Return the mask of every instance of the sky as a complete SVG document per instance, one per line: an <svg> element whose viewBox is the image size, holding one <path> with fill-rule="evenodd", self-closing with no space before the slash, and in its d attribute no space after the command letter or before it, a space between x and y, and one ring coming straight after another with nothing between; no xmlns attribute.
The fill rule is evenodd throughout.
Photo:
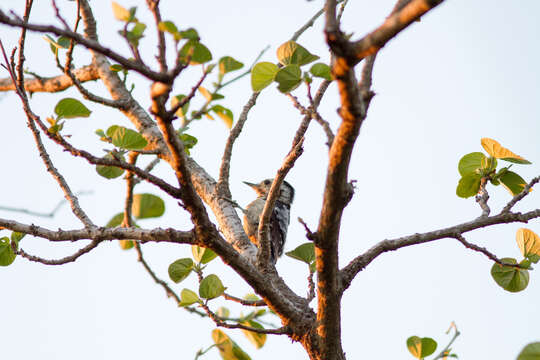
<svg viewBox="0 0 540 360"><path fill-rule="evenodd" d="M459 178L457 163L462 155L481 150L480 139L489 136L534 164L513 166L527 180L540 174L540 148L538 144L540 104L539 5L538 1L502 2L448 0L387 44L379 53L373 75L374 98L355 148L348 178L356 180L356 192L342 219L339 263L343 266L379 241L454 225L477 218L482 212L473 199L459 199L454 192ZM51 268L19 258L10 266L0 269L2 324L0 331L2 354L7 359L131 359L164 358L193 359L197 350L211 345L212 321L192 316L176 306L142 269L133 251L121 251L117 243L106 243L71 264ZM450 338L445 332L453 320L462 334L452 347L461 359L513 359L527 343L540 340L540 280L533 270L528 288L516 294L503 291L490 277L492 262L481 254L467 250L455 240L446 239L381 255L358 275L343 298L342 325L344 351L349 359L411 359L404 342L411 335L428 336L438 341L440 350ZM239 0L182 3L163 0L162 18L174 21L180 28L195 27L216 59L229 54L249 66L264 47L271 46L261 60L276 62L275 50L324 5L322 1L276 1L257 4ZM242 181L256 182L274 175L283 160L302 117L288 99L271 86L262 92L234 149L231 177L233 199L245 206L255 195ZM63 196L37 155L18 100L14 94L0 94L2 130L0 205L50 212ZM316 229L322 198L327 157L323 130L313 122L307 133L304 153L286 179L296 188L286 252L307 241L297 216ZM95 223L104 224L123 207L124 186L122 181L101 179L87 162L69 157L48 140L44 142L54 162L74 191L93 191L79 199ZM92 132L116 124L129 127L128 120L118 113L84 101L93 112L89 119L74 119L65 125L71 142L100 155L106 146ZM192 152L193 157L215 177L229 129L220 121L202 120L192 125L189 132L200 140ZM380 24L391 10L394 2L382 0L376 2L350 1L343 17L343 29L357 39ZM521 257L515 242L516 229L524 226L540 234L539 220L526 224L511 224L467 233L466 238L501 257ZM261 350L256 350L239 331L231 330L226 332L254 359L308 359L300 345L284 337L272 336ZM91 1L98 23L98 33L102 42L128 56L128 49L117 34L122 25L113 18L109 1ZM55 74L54 60L41 34L32 34L26 52L28 70L47 76ZM173 260L191 255L189 247L147 244L142 247L148 260L160 277L167 278L167 267ZM70 229L81 227L66 205L51 219L0 210L0 217L48 227ZM306 266L284 256L276 265L282 277L299 294L307 293ZM80 244L54 244L28 237L20 243L27 252L56 259L72 253ZM140 221L140 226L190 229L187 215L170 200L163 218ZM251 93L249 76L224 89L224 103L237 117ZM326 62L329 58L320 20L299 39L299 43ZM60 94L33 94L31 108L43 118L52 114L56 101L65 96L81 98L73 89ZM207 273L218 273L231 293L242 296L252 290L217 260L209 265ZM337 88L331 85L319 111L335 130L339 124ZM48 2L36 2L31 22L57 24ZM511 197L502 187L489 187L492 214L496 214ZM130 78L136 85L133 93L145 109L149 107L149 83L136 75ZM186 94L199 78L200 67L182 75L174 90ZM151 25L141 46L144 59L153 64L155 45ZM0 25L0 39L9 50L17 45L17 32ZM539 196L535 190L515 208L521 212L539 207ZM152 24L142 1L119 1L124 7L137 6L139 20ZM8 0L1 3L0 9L22 12L22 1ZM155 173L171 181L174 177L165 164L160 164ZM87 65L89 57L80 48L76 54L76 65ZM162 195L157 188L141 183L136 191ZM197 288L195 277L173 286L178 291L185 287ZM73 3L67 1L61 8L66 17L73 12ZM292 92L305 104L305 91L300 88ZM106 94L98 84L87 84L94 92ZM219 359L214 349L203 358ZM227 304L237 314L243 310ZM215 308L226 304L217 299Z"/></svg>

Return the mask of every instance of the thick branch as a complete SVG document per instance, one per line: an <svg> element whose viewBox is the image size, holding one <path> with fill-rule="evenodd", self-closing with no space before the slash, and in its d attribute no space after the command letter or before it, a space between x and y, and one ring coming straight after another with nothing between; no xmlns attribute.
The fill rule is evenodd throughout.
<svg viewBox="0 0 540 360"><path fill-rule="evenodd" d="M327 13L327 25L326 29L327 37L327 41L335 54L343 58L349 66L353 66L368 56L374 54L381 49L384 45L412 23L419 19L432 9L441 4L445 0L413 0L407 3L403 2L398 3L391 15L376 29L359 40L354 42L348 41L340 31L335 16L335 3L333 0L334 6L328 6L333 13Z"/></svg>
<svg viewBox="0 0 540 360"><path fill-rule="evenodd" d="M60 92L70 87L74 84L68 75L60 75L53 77L37 77L34 79L25 79L24 84L24 89L30 93L41 92L50 92L48 93ZM96 69L92 64L72 71L73 74L81 83L99 79L98 73ZM11 78L0 79L0 91L8 91L15 90L15 87L12 82Z"/></svg>

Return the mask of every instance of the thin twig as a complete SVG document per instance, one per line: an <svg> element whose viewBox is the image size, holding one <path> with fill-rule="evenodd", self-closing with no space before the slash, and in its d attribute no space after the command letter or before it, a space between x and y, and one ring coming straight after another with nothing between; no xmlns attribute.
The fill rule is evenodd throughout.
<svg viewBox="0 0 540 360"><path fill-rule="evenodd" d="M157 34L158 40L158 54L156 57L160 66L161 72L167 72L166 51L166 47L165 36L163 31L159 30L159 25L162 21L159 6L159 0L155 1L156 0L146 0L147 5L154 17Z"/></svg>
<svg viewBox="0 0 540 360"><path fill-rule="evenodd" d="M0 206L0 210L6 211L26 214L34 216L42 217L47 218L53 218L60 209L67 201L66 199L62 199L62 200L58 202L56 206L51 211L46 213L42 212L38 212L22 208L9 207L5 206ZM92 191L81 191L74 194L77 196L86 195L94 193Z"/></svg>
<svg viewBox="0 0 540 360"><path fill-rule="evenodd" d="M149 265L145 259L142 251L141 244L135 242L134 246L138 255L138 261L142 264L144 268L153 280L165 290L167 297L172 297L179 306L181 303L181 299L179 295L163 280L158 277ZM202 317L208 316L203 312L191 307L182 307L187 311L198 315Z"/></svg>
<svg viewBox="0 0 540 360"><path fill-rule="evenodd" d="M481 253L488 257L491 260L503 266L506 266L519 268L521 266L518 264L512 264L504 262L487 250L487 249L471 243L466 240L461 234L455 234L453 237L461 243L467 248Z"/></svg>
<svg viewBox="0 0 540 360"><path fill-rule="evenodd" d="M512 198L502 210L501 213L508 213L513 207L518 202L522 199L529 194L534 185L540 182L540 176L536 176L538 177L533 178L524 188L521 192Z"/></svg>
<svg viewBox="0 0 540 360"><path fill-rule="evenodd" d="M482 210L481 218L482 217L488 217L491 211L489 205L488 206L489 195L486 189L487 179L486 177L482 177L479 190L478 193L475 198L476 201L479 205Z"/></svg>
<svg viewBox="0 0 540 360"><path fill-rule="evenodd" d="M103 240L94 239L90 243L73 254L60 259L47 259L32 255L25 252L22 248L17 251L17 254L31 261L36 262L47 265L61 265L75 261L81 256L88 253L98 246Z"/></svg>
<svg viewBox="0 0 540 360"><path fill-rule="evenodd" d="M220 317L213 313L205 303L202 303L201 306L205 311L210 318L214 321L217 326L232 329L238 329L247 330L255 333L264 334L272 334L279 335L290 334L290 329L286 326L276 329L266 329L256 328L238 323L232 324L222 321Z"/></svg>
<svg viewBox="0 0 540 360"><path fill-rule="evenodd" d="M266 302L263 300L248 300L240 298L230 295L226 293L223 293L223 297L228 300L236 302L246 306L253 306L258 307L263 306L267 306Z"/></svg>
<svg viewBox="0 0 540 360"><path fill-rule="evenodd" d="M278 170L268 193L264 208L260 216L260 221L258 229L258 236L260 249L259 250L257 258L257 264L259 268L267 268L272 263L269 261L270 257L269 221L276 201L280 193L281 186L286 176L297 160L303 152L303 147L304 138L302 137L297 143L293 145L279 170Z"/></svg>

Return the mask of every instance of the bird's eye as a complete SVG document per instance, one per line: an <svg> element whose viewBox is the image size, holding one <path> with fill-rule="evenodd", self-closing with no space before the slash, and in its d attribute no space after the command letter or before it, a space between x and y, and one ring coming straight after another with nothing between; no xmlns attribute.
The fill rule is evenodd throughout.
<svg viewBox="0 0 540 360"><path fill-rule="evenodd" d="M266 179L268 180L264 180L264 184L266 185L270 184L270 180Z"/></svg>

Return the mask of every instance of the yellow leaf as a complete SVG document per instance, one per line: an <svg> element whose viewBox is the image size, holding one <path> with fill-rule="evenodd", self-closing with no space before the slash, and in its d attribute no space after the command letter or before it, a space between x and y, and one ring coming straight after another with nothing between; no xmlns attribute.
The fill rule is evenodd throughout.
<svg viewBox="0 0 540 360"><path fill-rule="evenodd" d="M229 129L231 129L233 124L233 119L225 113L223 112L216 112L216 113L223 121Z"/></svg>
<svg viewBox="0 0 540 360"><path fill-rule="evenodd" d="M130 17L130 11L120 5L116 2L112 0L112 5L113 13L116 19L122 21L128 21Z"/></svg>
<svg viewBox="0 0 540 360"><path fill-rule="evenodd" d="M198 90L209 102L212 100L212 96L210 92L205 88L201 86L200 86Z"/></svg>
<svg viewBox="0 0 540 360"><path fill-rule="evenodd" d="M121 240L120 239L119 244L122 250L128 250L134 247L133 241L131 240Z"/></svg>
<svg viewBox="0 0 540 360"><path fill-rule="evenodd" d="M206 113L205 116L210 120L215 120L214 117L213 118L210 114Z"/></svg>
<svg viewBox="0 0 540 360"><path fill-rule="evenodd" d="M523 162L530 163L526 159L514 153L508 149L500 145L496 140L488 138L481 138L481 144L486 151L493 157L500 159L514 159Z"/></svg>
<svg viewBox="0 0 540 360"><path fill-rule="evenodd" d="M521 252L525 258L531 255L535 255L540 256L540 238L537 234L530 230L525 228L519 228L516 234L516 240Z"/></svg>

